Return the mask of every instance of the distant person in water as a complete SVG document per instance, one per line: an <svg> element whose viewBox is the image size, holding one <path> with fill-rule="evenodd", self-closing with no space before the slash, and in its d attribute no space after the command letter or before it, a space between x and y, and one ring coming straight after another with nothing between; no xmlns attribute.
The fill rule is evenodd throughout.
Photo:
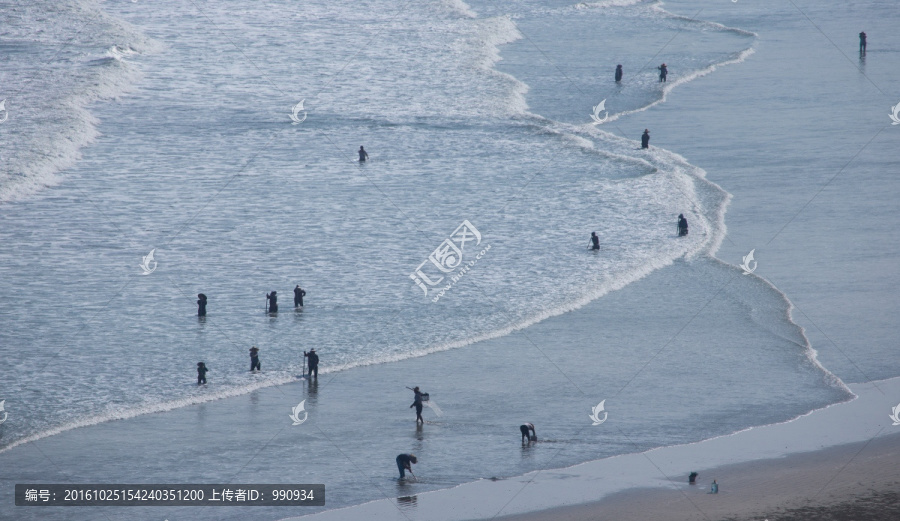
<svg viewBox="0 0 900 521"><path fill-rule="evenodd" d="M650 148L649 147L649 143L650 139L649 131L650 130L646 129L641 137L641 148L646 149Z"/></svg>
<svg viewBox="0 0 900 521"><path fill-rule="evenodd" d="M859 35L859 49L860 53L864 53L866 52L867 40L867 36L865 32L860 32Z"/></svg>
<svg viewBox="0 0 900 521"><path fill-rule="evenodd" d="M294 289L294 303L295 307L303 307L303 298L307 293L301 289L298 284Z"/></svg>
<svg viewBox="0 0 900 521"><path fill-rule="evenodd" d="M714 480L711 485L709 494L717 494L718 492L719 487L716 480Z"/></svg>
<svg viewBox="0 0 900 521"><path fill-rule="evenodd" d="M592 232L591 235L591 242L592 244L591 249L594 250L598 250L600 249L599 238L596 233L597 232Z"/></svg>
<svg viewBox="0 0 900 521"><path fill-rule="evenodd" d="M401 454L396 457L396 461L397 465L400 475L400 479L405 479L405 471L408 470L412 473L411 464L417 463L417 457L413 454Z"/></svg>
<svg viewBox="0 0 900 521"><path fill-rule="evenodd" d="M662 82L666 82L667 80L667 67L665 63L662 64L662 65L658 67L659 71L660 71L659 76L659 81Z"/></svg>
<svg viewBox="0 0 900 521"><path fill-rule="evenodd" d="M615 82L621 82L623 75L623 69L621 64L620 64L616 66L615 75Z"/></svg>
<svg viewBox="0 0 900 521"><path fill-rule="evenodd" d="M527 441L536 441L536 437L535 428L532 423L526 423L520 426L520 430L522 437L522 443L525 443Z"/></svg>
<svg viewBox="0 0 900 521"><path fill-rule="evenodd" d="M278 311L277 300L277 291L273 291L266 295L268 302L268 313L274 313Z"/></svg>
<svg viewBox="0 0 900 521"><path fill-rule="evenodd" d="M678 226L678 235L679 237L688 235L688 223L686 219L683 214L679 214L677 228Z"/></svg>
<svg viewBox="0 0 900 521"><path fill-rule="evenodd" d="M359 162L366 162L369 156L368 155L363 146L361 145L358 152L359 156Z"/></svg>
<svg viewBox="0 0 900 521"><path fill-rule="evenodd" d="M317 377L319 358L314 349L310 349L310 352L304 352L304 356L308 358L308 365L309 369L308 373L311 379L314 373L317 380Z"/></svg>
<svg viewBox="0 0 900 521"><path fill-rule="evenodd" d="M422 397L423 393L421 393L420 389L417 385L413 390L415 394L414 397L414 402L410 405L410 409L411 408L415 407L416 411L416 421L417 423L421 422L424 423L424 419L421 414L423 409L423 401Z"/></svg>
<svg viewBox="0 0 900 521"><path fill-rule="evenodd" d="M197 366L198 380L198 385L205 384L207 383L206 376L207 371L208 373L208 369L203 362L198 362Z"/></svg>
<svg viewBox="0 0 900 521"><path fill-rule="evenodd" d="M202 294L198 294L198 298L197 302L198 306L198 316L206 316L206 311L207 299L206 295L201 293Z"/></svg>
<svg viewBox="0 0 900 521"><path fill-rule="evenodd" d="M250 350L250 357L251 365L250 372L257 371L261 371L261 365L258 357L259 349L253 345Z"/></svg>

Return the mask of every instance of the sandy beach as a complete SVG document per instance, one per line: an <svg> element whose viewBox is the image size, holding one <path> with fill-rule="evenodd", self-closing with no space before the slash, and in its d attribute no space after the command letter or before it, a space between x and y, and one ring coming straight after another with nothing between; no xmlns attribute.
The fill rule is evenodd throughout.
<svg viewBox="0 0 900 521"><path fill-rule="evenodd" d="M697 485L689 486L686 478L674 482L666 489L634 489L614 495L599 502L501 518L508 521L594 521L607 520L630 521L698 521L721 520L738 521L775 520L884 521L900 519L900 474L897 469L897 462L900 457L900 433L887 437L779 458L707 469L695 469L699 474ZM720 485L719 494L709 494L709 483L715 478Z"/></svg>

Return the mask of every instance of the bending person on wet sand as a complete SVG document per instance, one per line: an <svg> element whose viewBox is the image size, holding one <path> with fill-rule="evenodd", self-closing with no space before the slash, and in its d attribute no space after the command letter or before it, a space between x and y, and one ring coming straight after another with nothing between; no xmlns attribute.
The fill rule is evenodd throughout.
<svg viewBox="0 0 900 521"><path fill-rule="evenodd" d="M397 465L400 475L400 479L404 479L406 469L412 473L411 464L417 463L417 457L413 454L401 454L396 457L396 461Z"/></svg>
<svg viewBox="0 0 900 521"><path fill-rule="evenodd" d="M526 423L520 426L520 430L522 437L522 443L534 441L537 441L534 424L530 423Z"/></svg>

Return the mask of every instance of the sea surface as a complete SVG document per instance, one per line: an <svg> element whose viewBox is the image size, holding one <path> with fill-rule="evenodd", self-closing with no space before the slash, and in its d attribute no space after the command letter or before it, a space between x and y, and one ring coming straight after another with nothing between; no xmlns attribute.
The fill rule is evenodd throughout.
<svg viewBox="0 0 900 521"><path fill-rule="evenodd" d="M727 140L730 122L715 131L724 153L713 176L678 153L707 138L653 118L678 94L752 63L768 32L788 33L804 21L779 2L681 2L445 1L169 2L76 2L13 3L0 10L0 93L8 118L0 124L0 396L9 419L0 425L0 457L23 462L38 447L67 457L47 457L55 471L27 476L49 482L163 482L326 483L329 509L410 492L395 485L393 456L412 451L429 463L415 493L697 440L782 421L853 397L843 382L898 376L900 366L868 362L848 351L830 350L836 365L822 364L780 282L737 267L752 245L735 244L725 228L730 205L739 204L724 181L730 168L745 171L767 167L744 157L742 139ZM868 70L877 84L896 87L896 71L881 79L873 59L897 51L899 37L890 35L891 3L868 2L860 16L882 40L871 40ZM751 113L755 92L780 93L792 108L839 118L821 105L823 94L795 92L789 83L765 78L741 84ZM91 454L91 439L116 439L113 419L147 425L147 437ZM442 415L426 408L427 425L416 431L408 407L415 384L430 392ZM810 130L801 158L816 154L824 133L844 133L848 122L842 119ZM76 515L136 519L157 519L158 509L88 510ZM739 185L756 205L791 195L778 187ZM517 425L535 422L543 451L520 450ZM318 385L299 380L310 347L323 357ZM180 509L194 519L247 519L246 511ZM837 150L821 166L822 186L853 154ZM73 519L68 511L17 510L15 519ZM601 432L588 416L601 401L614 422ZM310 423L291 427L288 413L303 399ZM773 222L787 221L801 196L773 209ZM228 444L231 436L256 430L259 445ZM263 372L249 374L249 347L259 346ZM208 386L196 386L195 366L201 360L210 368ZM308 292L302 310L294 309L291 290L298 284ZM875 360L889 360L892 345L866 346ZM826 38L786 52L814 54L829 42ZM260 507L252 519L278 519L285 511ZM196 294L209 296L207 317L196 317ZM818 7L815 15L830 21L847 9ZM279 313L266 313L267 292L278 291ZM675 236L678 213L691 223L688 237ZM651 149L640 150L640 134L650 126ZM587 249L592 230L600 235L600 252ZM626 72L620 85L611 80L619 62ZM855 32L850 30L846 52L855 58ZM670 69L667 83L657 79L661 62ZM198 417L216 427L195 431ZM360 144L371 160L356 162ZM8 491L21 475L2 481Z"/></svg>

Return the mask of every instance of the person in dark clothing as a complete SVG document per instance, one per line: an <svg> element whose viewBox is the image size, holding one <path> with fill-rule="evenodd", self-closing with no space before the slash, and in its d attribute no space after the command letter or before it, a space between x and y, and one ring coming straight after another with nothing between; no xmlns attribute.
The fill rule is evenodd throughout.
<svg viewBox="0 0 900 521"><path fill-rule="evenodd" d="M520 430L522 437L522 442L524 443L527 441L537 441L534 424L530 423L526 423L520 426Z"/></svg>
<svg viewBox="0 0 900 521"><path fill-rule="evenodd" d="M198 294L198 298L197 302L198 306L198 316L206 316L206 311L207 299L206 295L201 293L202 294Z"/></svg>
<svg viewBox="0 0 900 521"><path fill-rule="evenodd" d="M261 370L260 362L258 356L259 349L253 345L250 350L250 354L251 366L250 371L252 372L255 370Z"/></svg>
<svg viewBox="0 0 900 521"><path fill-rule="evenodd" d="M683 214L679 214L678 219L678 235L679 237L688 235L688 223L686 219Z"/></svg>
<svg viewBox="0 0 900 521"><path fill-rule="evenodd" d="M310 352L304 352L304 356L308 358L309 370L308 374L312 378L314 374L316 379L317 377L318 370L317 367L319 362L319 358L314 349L310 349Z"/></svg>
<svg viewBox="0 0 900 521"><path fill-rule="evenodd" d="M424 424L424 419L421 414L423 409L423 401L422 397L423 393L421 393L418 386L413 389L415 395L413 404L410 405L410 408L415 407L417 416L416 419L417 425L420 421Z"/></svg>
<svg viewBox="0 0 900 521"><path fill-rule="evenodd" d="M667 80L667 67L665 63L658 67L658 68L660 72L659 77L659 81L662 82L666 82Z"/></svg>
<svg viewBox="0 0 900 521"><path fill-rule="evenodd" d="M649 143L650 137L648 128L647 130L646 128L641 138L641 148L645 149L649 148Z"/></svg>
<svg viewBox="0 0 900 521"><path fill-rule="evenodd" d="M623 69L621 64L620 64L616 66L615 75L615 82L621 82L623 75Z"/></svg>
<svg viewBox="0 0 900 521"><path fill-rule="evenodd" d="M400 479L405 479L405 470L409 470L412 474L411 464L417 463L417 457L413 454L401 454L396 457L396 461L397 465L400 475Z"/></svg>
<svg viewBox="0 0 900 521"><path fill-rule="evenodd" d="M592 246L591 247L592 250L598 250L600 249L599 238L596 233L597 232L592 232L591 237Z"/></svg>
<svg viewBox="0 0 900 521"><path fill-rule="evenodd" d="M368 157L369 157L367 153L361 145L358 152L359 156L359 162L363 162L367 161Z"/></svg>
<svg viewBox="0 0 900 521"><path fill-rule="evenodd" d="M197 366L198 378L198 385L205 384L207 383L206 378L206 374L208 370L203 362L198 362Z"/></svg>
<svg viewBox="0 0 900 521"><path fill-rule="evenodd" d="M277 300L277 291L273 291L266 295L268 302L268 313L274 313L278 311Z"/></svg>
<svg viewBox="0 0 900 521"><path fill-rule="evenodd" d="M696 472L691 472L689 475L689 484L693 485L696 484L696 478L700 475Z"/></svg>
<svg viewBox="0 0 900 521"><path fill-rule="evenodd" d="M303 298L307 293L301 289L298 284L294 289L294 301L295 307L303 307Z"/></svg>
<svg viewBox="0 0 900 521"><path fill-rule="evenodd" d="M866 51L867 40L867 36L865 32L861 32L860 34L859 32L859 49L860 53L865 53Z"/></svg>

